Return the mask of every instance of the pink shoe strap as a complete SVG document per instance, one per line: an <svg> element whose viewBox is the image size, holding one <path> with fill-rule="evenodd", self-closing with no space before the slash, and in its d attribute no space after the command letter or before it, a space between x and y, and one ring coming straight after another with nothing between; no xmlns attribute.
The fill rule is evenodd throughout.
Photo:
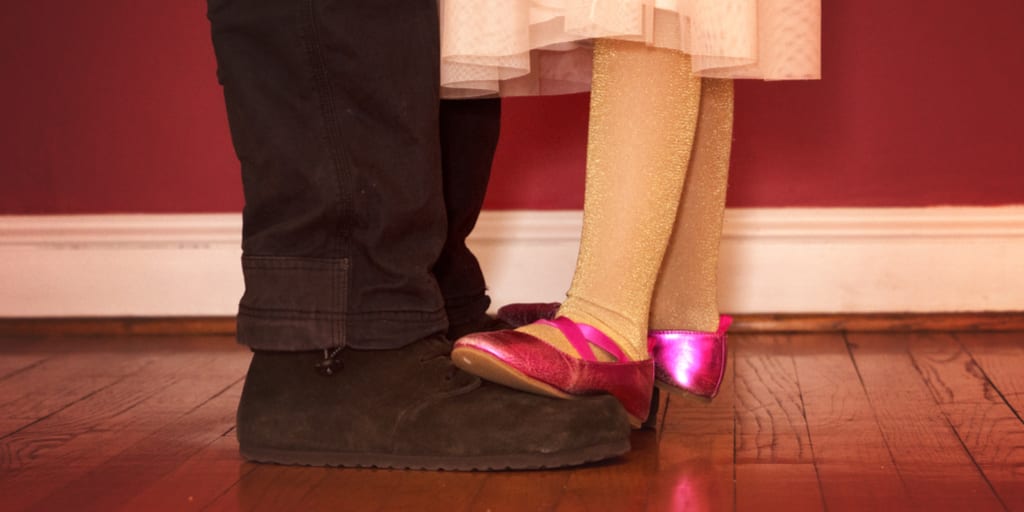
<svg viewBox="0 0 1024 512"><path fill-rule="evenodd" d="M598 329L587 324L577 323L565 317L558 317L553 320L540 320L535 323L553 327L559 329L584 360L595 362L598 360L590 345L596 346L609 353L619 361L625 361L629 359L614 341Z"/></svg>

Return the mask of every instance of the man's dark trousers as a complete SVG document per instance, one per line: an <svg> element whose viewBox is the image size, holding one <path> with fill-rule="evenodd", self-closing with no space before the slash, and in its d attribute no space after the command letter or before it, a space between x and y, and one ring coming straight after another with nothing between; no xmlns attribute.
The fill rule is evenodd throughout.
<svg viewBox="0 0 1024 512"><path fill-rule="evenodd" d="M238 310L239 342L261 350L307 350L345 346L363 349L397 348L483 314L489 303L479 265L464 243L479 214L498 137L500 100L439 101L439 42L437 0L209 0L209 19L235 148L241 163L246 204L243 213L243 267L246 289Z"/></svg>

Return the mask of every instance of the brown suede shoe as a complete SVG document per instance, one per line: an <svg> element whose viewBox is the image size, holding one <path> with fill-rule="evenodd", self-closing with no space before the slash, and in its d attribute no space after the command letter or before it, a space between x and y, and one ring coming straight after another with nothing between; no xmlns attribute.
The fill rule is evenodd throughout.
<svg viewBox="0 0 1024 512"><path fill-rule="evenodd" d="M529 324L542 319L547 320L553 320L562 304L555 302L553 303L514 303L505 305L498 309L497 314L497 319L515 328Z"/></svg>
<svg viewBox="0 0 1024 512"><path fill-rule="evenodd" d="M384 351L341 350L326 367L323 352L255 352L239 404L237 433L242 456L253 461L300 465L461 470L541 469L577 465L615 457L628 452L630 428L625 412L614 398L607 395L566 400L537 396L488 383L457 369L448 358L450 344L441 337L417 342L401 349Z"/></svg>

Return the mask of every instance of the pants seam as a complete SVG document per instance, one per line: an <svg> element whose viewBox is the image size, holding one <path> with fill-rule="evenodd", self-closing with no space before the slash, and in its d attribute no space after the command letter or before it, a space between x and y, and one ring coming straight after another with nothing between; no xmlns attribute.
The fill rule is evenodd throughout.
<svg viewBox="0 0 1024 512"><path fill-rule="evenodd" d="M347 243L351 240L351 231L342 228L346 224L351 225L356 221L352 202L341 182L352 168L351 158L342 143L341 131L337 118L337 111L332 93L329 70L325 60L319 34L314 0L306 0L308 31L304 36L309 64L312 69L315 89L320 101L320 111L324 128L324 141L331 156L334 171L332 175L336 199L334 228L331 237L331 254L345 256ZM350 294L348 272L332 280L331 290L334 307L347 310L348 301L342 299ZM331 328L332 343L338 346L345 344L345 326L336 323Z"/></svg>
<svg viewBox="0 0 1024 512"><path fill-rule="evenodd" d="M342 163L343 158L340 153L341 139L336 121L336 111L331 94L330 78L322 50L315 12L314 0L306 0L306 17L302 34L310 67L313 74L314 88L319 100L319 107L324 129L324 140L334 168L333 183L337 201L335 205L335 230L332 236L333 254L339 254L341 247L339 238L348 238L348 233L341 229L342 219L347 219L346 196L339 180L346 167Z"/></svg>

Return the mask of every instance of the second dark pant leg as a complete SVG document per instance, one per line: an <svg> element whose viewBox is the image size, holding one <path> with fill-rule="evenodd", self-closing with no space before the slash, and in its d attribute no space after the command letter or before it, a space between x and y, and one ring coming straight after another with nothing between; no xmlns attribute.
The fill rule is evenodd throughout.
<svg viewBox="0 0 1024 512"><path fill-rule="evenodd" d="M478 320L490 305L484 277L477 259L466 245L466 239L475 226L483 204L500 129L501 99L445 100L441 102L440 119L440 136L442 152L442 172L448 227L446 242L434 271L444 297L448 319L454 325Z"/></svg>

